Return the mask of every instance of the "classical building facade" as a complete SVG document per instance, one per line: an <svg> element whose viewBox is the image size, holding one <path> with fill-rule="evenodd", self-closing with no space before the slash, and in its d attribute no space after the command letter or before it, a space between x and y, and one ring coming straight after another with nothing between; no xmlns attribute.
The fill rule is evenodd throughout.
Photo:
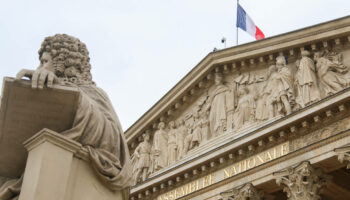
<svg viewBox="0 0 350 200"><path fill-rule="evenodd" d="M258 41L213 52L208 55L146 113L126 131L126 137L132 158L134 175L136 181L130 192L130 200L145 199L170 200L176 199L217 200L269 200L276 199L305 200L328 199L350 199L350 145L350 16L340 19Z"/></svg>

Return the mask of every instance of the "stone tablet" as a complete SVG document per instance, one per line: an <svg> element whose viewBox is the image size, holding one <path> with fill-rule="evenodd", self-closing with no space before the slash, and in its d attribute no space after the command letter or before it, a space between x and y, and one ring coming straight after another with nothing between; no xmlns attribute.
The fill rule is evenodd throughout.
<svg viewBox="0 0 350 200"><path fill-rule="evenodd" d="M79 92L75 87L55 86L52 88L45 88L41 90L31 88L31 82L27 80L16 81L12 78L4 78L0 110L0 176L11 178L19 177L24 171L27 156L27 152L22 143L44 128L47 128L59 133L72 127L79 98Z"/></svg>

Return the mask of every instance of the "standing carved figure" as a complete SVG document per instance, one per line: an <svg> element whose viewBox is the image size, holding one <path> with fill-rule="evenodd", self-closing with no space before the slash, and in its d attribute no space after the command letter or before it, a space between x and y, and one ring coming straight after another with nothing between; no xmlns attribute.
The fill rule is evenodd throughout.
<svg viewBox="0 0 350 200"><path fill-rule="evenodd" d="M198 110L196 110L195 112L194 110L193 117L194 117L193 128L191 144L191 148L194 148L200 145L202 139L201 128L201 122L202 122L198 113Z"/></svg>
<svg viewBox="0 0 350 200"><path fill-rule="evenodd" d="M239 95L238 104L234 114L234 119L235 129L239 130L239 129L247 127L247 126L255 121L255 108L256 108L254 95L252 95L247 87L243 85L239 89Z"/></svg>
<svg viewBox="0 0 350 200"><path fill-rule="evenodd" d="M210 126L210 132L215 136L216 136L225 131L227 127L227 117L226 112L227 102L230 101L228 93L229 93L229 88L223 84L223 78L221 74L217 73L215 75L215 86L210 98L210 112L209 116Z"/></svg>
<svg viewBox="0 0 350 200"><path fill-rule="evenodd" d="M177 153L177 146L176 141L177 143L176 136L177 136L175 127L175 123L174 121L170 121L169 124L169 128L170 128L168 132L168 147L167 145L168 151L168 165L170 165L176 162L177 158L176 151Z"/></svg>
<svg viewBox="0 0 350 200"><path fill-rule="evenodd" d="M203 110L202 113L201 130L202 138L202 142L205 142L210 139L210 135L209 118L209 112L210 114L209 110Z"/></svg>
<svg viewBox="0 0 350 200"><path fill-rule="evenodd" d="M167 166L167 161L168 157L167 152L168 138L167 134L165 130L165 124L164 122L160 122L158 126L158 130L155 132L153 142L153 147L154 165L153 170L156 171L163 168Z"/></svg>
<svg viewBox="0 0 350 200"><path fill-rule="evenodd" d="M176 131L176 136L177 154L177 160L180 160L183 156L184 143L187 131L186 127L185 126L185 121L181 119L178 123Z"/></svg>
<svg viewBox="0 0 350 200"><path fill-rule="evenodd" d="M68 138L79 142L88 150L89 160L98 177L112 190L124 190L131 186L134 182L132 174L132 170L128 147L118 118L108 97L104 91L96 86L92 79L90 71L91 68L89 54L85 44L76 38L65 34L58 34L45 38L39 51L40 66L35 70L22 70L17 74L16 79L21 79L26 76L31 79L32 89L43 89L45 85L50 88L55 84L60 84L73 87L78 88L80 92L80 97L73 124L71 129L64 131L60 134ZM10 187L0 188L0 199L15 199L21 189L13 186L7 185ZM14 195L11 192L16 190L18 193ZM16 182L16 186L20 186L20 182Z"/></svg>
<svg viewBox="0 0 350 200"><path fill-rule="evenodd" d="M320 100L321 99L319 90L316 77L316 69L314 63L314 61L309 57L311 52L304 50L301 53L302 57L300 61L298 62L297 63L297 70L295 78L296 79L295 81L297 89L298 95L296 99L296 101L300 107L301 108L311 104L312 103Z"/></svg>
<svg viewBox="0 0 350 200"><path fill-rule="evenodd" d="M136 148L133 155L132 160L134 164L133 172L135 183L136 183L140 180L145 181L148 175L149 170L151 163L150 157L151 153L151 148L150 137L149 133L144 133L146 134L143 134L144 141L139 144Z"/></svg>
<svg viewBox="0 0 350 200"><path fill-rule="evenodd" d="M276 105L279 114L286 115L290 114L292 111L292 105L293 105L295 101L293 83L293 75L291 71L287 65L286 64L286 60L284 56L278 56L276 59L276 64L278 76L277 80L278 79L276 87L278 93Z"/></svg>
<svg viewBox="0 0 350 200"><path fill-rule="evenodd" d="M192 145L192 137L193 137L192 133L192 129L190 125L188 123L186 126L186 130L187 134L184 141L184 146L182 155L185 156L190 149L191 151Z"/></svg>
<svg viewBox="0 0 350 200"><path fill-rule="evenodd" d="M347 86L349 81L347 80L345 76L348 71L348 67L339 62L339 58L338 60L337 58L335 62L322 53L317 51L314 55L314 59L316 63L317 73L320 83L320 87L323 91L323 96L327 96L335 93L341 90Z"/></svg>
<svg viewBox="0 0 350 200"><path fill-rule="evenodd" d="M278 92L276 88L278 83L278 78L277 69L276 65L271 65L268 70L268 76L267 81L263 89L257 104L255 115L255 118L260 121L264 121L272 118L276 116L277 114L277 110L275 106L273 105L277 105Z"/></svg>

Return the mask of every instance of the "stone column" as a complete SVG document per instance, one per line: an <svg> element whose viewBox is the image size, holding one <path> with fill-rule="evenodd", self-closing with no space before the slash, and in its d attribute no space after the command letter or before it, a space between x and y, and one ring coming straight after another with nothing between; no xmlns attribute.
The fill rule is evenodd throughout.
<svg viewBox="0 0 350 200"><path fill-rule="evenodd" d="M344 147L338 148L334 150L338 157L338 160L342 163L344 163L344 160L347 164L347 169L350 169L350 146L346 146Z"/></svg>
<svg viewBox="0 0 350 200"><path fill-rule="evenodd" d="M251 183L248 183L243 186L243 187L236 189L231 190L226 192L220 193L222 200L247 200L245 199L254 200L262 200L264 195L265 194L261 191L255 188Z"/></svg>
<svg viewBox="0 0 350 200"><path fill-rule="evenodd" d="M304 161L297 166L293 168L289 168L289 169L278 172L272 173L275 177L277 185L283 185L283 191L287 193L288 200L317 200L321 199L320 194L320 190L324 188L330 180L330 176L323 173L321 169L314 169L308 161Z"/></svg>
<svg viewBox="0 0 350 200"><path fill-rule="evenodd" d="M81 145L73 140L70 140L55 132L47 129L43 129L24 143L25 146L29 153L27 160L22 187L19 200L65 200L66 190L69 181L69 177L74 153L81 149Z"/></svg>

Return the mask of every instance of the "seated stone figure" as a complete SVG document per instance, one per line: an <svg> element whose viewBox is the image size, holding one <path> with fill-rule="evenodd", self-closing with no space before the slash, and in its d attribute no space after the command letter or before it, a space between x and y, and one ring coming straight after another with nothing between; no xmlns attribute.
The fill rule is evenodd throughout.
<svg viewBox="0 0 350 200"><path fill-rule="evenodd" d="M123 190L131 186L133 182L131 172L132 169L127 144L118 118L109 99L104 91L96 86L92 79L90 72L91 67L89 61L88 51L85 45L78 39L65 34L59 34L45 38L39 51L40 66L35 70L21 70L17 75L17 80L26 77L31 79L33 89L42 89L46 86L51 87L55 84L59 84L77 88L80 92L79 104L76 113L72 128L61 133L68 138L79 142L88 150L91 164L101 180L112 190ZM0 189L0 199L15 199L18 194L21 183L21 178L18 180L9 180L4 183Z"/></svg>

